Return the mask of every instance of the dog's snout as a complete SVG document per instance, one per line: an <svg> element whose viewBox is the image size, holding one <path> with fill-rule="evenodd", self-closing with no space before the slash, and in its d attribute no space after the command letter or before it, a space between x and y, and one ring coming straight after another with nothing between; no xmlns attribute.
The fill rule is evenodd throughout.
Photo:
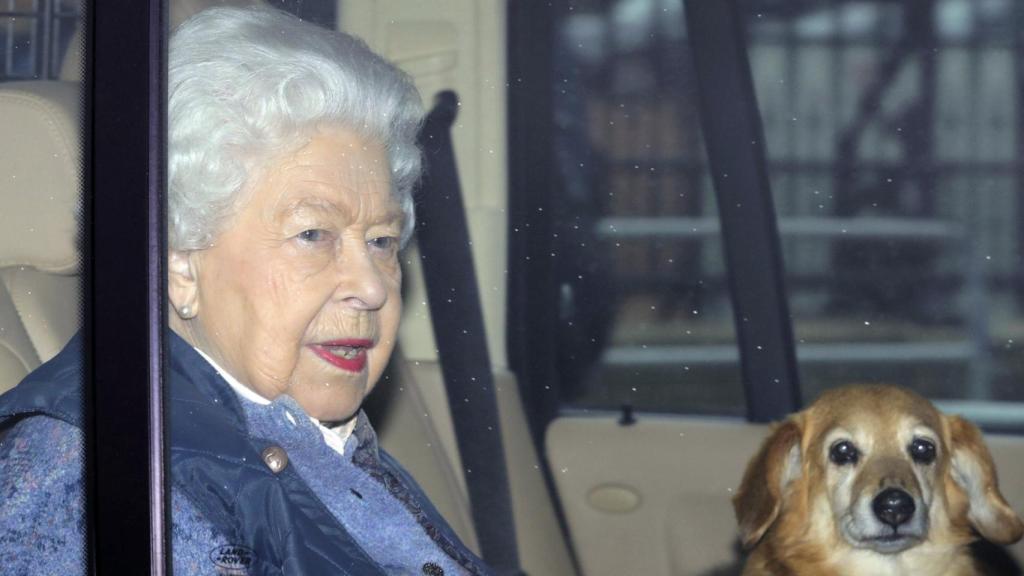
<svg viewBox="0 0 1024 576"><path fill-rule="evenodd" d="M916 507L912 496L903 490L895 488L889 488L878 494L872 502L872 508L877 518L891 527L895 528L905 523L913 516Z"/></svg>

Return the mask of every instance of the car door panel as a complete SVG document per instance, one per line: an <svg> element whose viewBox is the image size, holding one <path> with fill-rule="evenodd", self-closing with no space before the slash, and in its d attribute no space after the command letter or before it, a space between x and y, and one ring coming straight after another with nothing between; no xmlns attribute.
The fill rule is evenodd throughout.
<svg viewBox="0 0 1024 576"><path fill-rule="evenodd" d="M689 576L738 573L740 563L738 536L731 500L747 463L765 437L768 427L733 419L638 415L634 424L623 425L616 414L599 415L563 415L552 422L546 436L547 455L584 576L609 576L625 574L644 574L654 576ZM1002 492L1016 511L1024 511L1024 441L1020 436L990 435L986 438L1000 473ZM636 493L638 503L634 509L610 511L594 500L595 490L612 486ZM1007 548L1020 562L1024 562L1024 542Z"/></svg>

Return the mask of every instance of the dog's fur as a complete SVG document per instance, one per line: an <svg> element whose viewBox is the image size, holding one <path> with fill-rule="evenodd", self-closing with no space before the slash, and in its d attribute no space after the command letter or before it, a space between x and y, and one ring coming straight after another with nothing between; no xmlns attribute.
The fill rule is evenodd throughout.
<svg viewBox="0 0 1024 576"><path fill-rule="evenodd" d="M827 392L809 408L776 425L757 454L751 459L733 503L745 548L752 549L743 576L813 575L818 576L896 575L963 576L981 574L969 554L968 545L979 536L998 544L1011 544L1022 537L1024 525L1000 493L993 461L978 428L960 417L940 414L929 401L908 390L889 386L853 386ZM916 508L909 520L894 529L871 511L873 498L888 488L898 488L913 497ZM844 439L857 447L860 455L858 462L838 465L829 459L830 448ZM911 442L922 438L934 444L936 456L931 464L918 463L908 454Z"/></svg>

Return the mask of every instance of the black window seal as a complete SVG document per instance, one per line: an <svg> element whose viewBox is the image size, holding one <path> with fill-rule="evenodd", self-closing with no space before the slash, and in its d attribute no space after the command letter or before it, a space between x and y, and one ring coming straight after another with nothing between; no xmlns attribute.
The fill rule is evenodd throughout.
<svg viewBox="0 0 1024 576"><path fill-rule="evenodd" d="M86 539L89 573L166 573L169 559L165 546L166 506L163 487L163 411L161 393L165 296L164 179L165 6L162 0L108 4L95 0L86 7L86 57L84 61L84 180L86 192L83 214L83 336L85 340Z"/></svg>
<svg viewBox="0 0 1024 576"><path fill-rule="evenodd" d="M552 123L554 70L552 65L553 45L558 9L550 3L526 3L511 1L507 3L507 52L508 106L507 110L509 185L508 208L509 226L506 322L507 351L510 368L522 384L520 390L535 446L542 447L545 427L558 415L561 403L558 386L557 333L558 303L553 260L535 257L550 252L549 244L554 230L552 198L558 194L561 185L552 152L554 135Z"/></svg>
<svg viewBox="0 0 1024 576"><path fill-rule="evenodd" d="M506 118L509 168L506 326L507 352L510 369L516 376L532 440L539 454L545 454L544 435L547 425L558 415L560 408L556 346L558 306L554 261L530 256L551 252L547 246L554 228L552 199L561 184L551 151L554 133L551 121L553 108L552 91L554 72L552 64L554 32L558 9L551 3L510 2L506 4L506 35L508 92ZM547 458L540 458L541 471L564 540L569 546L570 559L575 573L582 574L579 558L573 545L566 514L559 498Z"/></svg>

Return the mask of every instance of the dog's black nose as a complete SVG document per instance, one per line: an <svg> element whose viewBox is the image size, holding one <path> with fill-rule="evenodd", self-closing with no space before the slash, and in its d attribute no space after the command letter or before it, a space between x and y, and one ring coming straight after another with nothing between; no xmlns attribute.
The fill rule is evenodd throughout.
<svg viewBox="0 0 1024 576"><path fill-rule="evenodd" d="M873 512L879 520L895 528L904 523L912 517L915 511L915 505L914 500L909 494L902 490L894 488L889 488L877 495L872 503Z"/></svg>

